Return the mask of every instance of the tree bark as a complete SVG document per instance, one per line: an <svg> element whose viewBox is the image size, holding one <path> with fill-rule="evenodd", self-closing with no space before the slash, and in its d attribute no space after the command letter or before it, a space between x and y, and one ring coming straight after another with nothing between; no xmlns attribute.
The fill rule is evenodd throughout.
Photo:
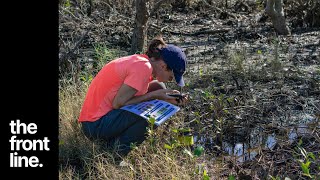
<svg viewBox="0 0 320 180"><path fill-rule="evenodd" d="M136 0L135 3L136 12L135 21L135 28L134 26L132 41L130 54L134 54L136 53L143 52L144 50L145 41L147 38L147 24L149 16L149 13L147 8L147 4L148 0Z"/></svg>
<svg viewBox="0 0 320 180"><path fill-rule="evenodd" d="M272 22L275 29L278 34L287 35L291 32L288 31L290 31L287 25L286 26L286 21L284 16L283 7L283 0L269 0L267 1L266 12L271 19Z"/></svg>

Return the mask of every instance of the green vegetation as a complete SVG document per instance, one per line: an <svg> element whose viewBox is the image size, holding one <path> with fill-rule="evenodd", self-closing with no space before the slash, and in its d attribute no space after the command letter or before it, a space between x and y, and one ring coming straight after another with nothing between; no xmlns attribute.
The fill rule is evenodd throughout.
<svg viewBox="0 0 320 180"><path fill-rule="evenodd" d="M151 17L148 39L161 29L166 41L183 45L190 61L185 77L187 85L181 91L190 95L189 103L181 108L179 112L157 129L153 129L154 119L149 119L148 139L139 146L131 144L132 151L121 165L118 161L119 157L115 149L103 146L102 142L92 142L83 135L77 120L88 86L98 71L108 62L129 52L130 38L134 14L129 1L98 1L94 1L94 8L90 17L85 16L87 1L74 1L64 0L60 6L60 24L59 28L62 52L66 52L65 60L66 74L61 74L59 81L59 179L184 179L189 180L226 179L230 180L241 179L319 179L320 165L320 142L319 135L320 105L319 98L320 86L319 49L317 43L318 32L297 33L289 37L275 36L271 29L258 30L262 27L269 27L268 23L264 24L249 21L253 18L245 15L262 10L264 1L256 1L252 6L248 3L253 10L249 12L241 12L241 22L250 22L245 26L238 26L238 19L232 18L235 9L225 8L226 1L213 2L207 1L209 5L203 4L203 1L177 1L170 5L164 4L157 17ZM236 30L216 34L211 32L220 27L231 27ZM291 17L290 24L300 23L299 18ZM269 140L270 135L276 135L274 146ZM84 37L78 47L71 51L81 37ZM180 90L176 85L168 83L167 87ZM84 29L91 29L86 37L82 35ZM294 8L288 5L288 12L294 14ZM213 7L218 7L225 11L220 11ZM234 7L229 2L227 7ZM155 27L159 23L159 30ZM206 34L202 32L209 32L213 34Z"/></svg>
<svg viewBox="0 0 320 180"><path fill-rule="evenodd" d="M229 121L230 117L242 116L239 110L243 111L246 106L250 109L246 110L251 113L250 106L258 104L251 104L249 100L241 99L241 95L230 94L229 90L225 87L216 86L217 80L212 79L205 83L212 83L211 87L196 89L204 84L198 84L198 78L199 74L189 74L190 84L191 87L186 87L185 92L191 92L191 104L184 108L166 124L156 129L153 129L154 119L149 119L150 126L148 130L148 139L142 145L138 146L132 143L132 152L124 160L130 165L124 166L120 166L116 160L118 156L114 149L109 149L108 147L100 146L100 142L91 143L81 132L77 119L86 90L94 74L97 70L87 69L88 78L80 75L81 82L76 84L61 80L61 83L65 83L60 89L60 158L60 179L131 179L141 178L152 179L207 179L223 177L221 174L225 169L224 167L229 163L237 163L224 159L230 155L224 154L215 161L209 159L215 156L207 154L211 152L202 144L197 144L194 140L194 132L205 135L205 133L222 141L227 138L231 127L236 125L240 125L245 122L238 121ZM317 156L312 153L307 153L300 141L296 149L302 155L302 159L293 153L293 157L298 160L293 163L298 163L302 176L312 178L316 177L314 165L319 162L319 153ZM230 71L238 72L238 78L248 78L247 65L239 69L239 61L246 65L245 60L239 60L244 55L232 56L238 60L233 62L230 67L235 69ZM117 52L109 53L108 49L100 47L96 49L97 59L102 62L107 62L116 57ZM241 178L241 171L237 171L230 169L226 175L225 178L230 179L236 179L239 175ZM200 76L203 78L214 78L215 74L209 72L205 75ZM278 175L274 176L270 173L268 178L275 179L281 179ZM269 73L273 73L273 67L270 65ZM215 148L222 149L221 145L217 144ZM96 67L101 68L103 63ZM228 78L227 73L223 77ZM192 111L188 111L191 107Z"/></svg>

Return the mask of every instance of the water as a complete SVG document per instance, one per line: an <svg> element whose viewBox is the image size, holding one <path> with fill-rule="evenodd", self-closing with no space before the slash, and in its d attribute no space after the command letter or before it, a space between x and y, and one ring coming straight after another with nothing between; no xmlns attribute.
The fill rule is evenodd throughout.
<svg viewBox="0 0 320 180"><path fill-rule="evenodd" d="M253 160L259 153L260 150L265 149L273 150L279 142L288 141L290 144L298 140L297 138L302 136L307 135L312 133L307 124L301 124L300 125L280 128L274 127L269 128L258 126L252 129L244 128L237 128L237 133L232 133L225 135L220 143L212 137L207 137L199 135L194 136L194 144L204 146L207 150L213 147L219 147L223 152L231 157L239 163L242 163L249 160ZM318 123L317 128L320 129L320 125Z"/></svg>

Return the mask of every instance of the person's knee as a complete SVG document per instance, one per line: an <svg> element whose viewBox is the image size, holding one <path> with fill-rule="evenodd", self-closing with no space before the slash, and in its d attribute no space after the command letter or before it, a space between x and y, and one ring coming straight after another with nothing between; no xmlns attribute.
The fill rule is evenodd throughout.
<svg viewBox="0 0 320 180"><path fill-rule="evenodd" d="M88 122L82 122L81 124L81 128L83 133L88 139L92 140L96 139L96 134L93 128L92 127L92 123Z"/></svg>
<svg viewBox="0 0 320 180"><path fill-rule="evenodd" d="M156 81L158 80L153 80L153 81L149 83L148 92L150 92L160 89L166 89L166 87L164 83L162 82Z"/></svg>

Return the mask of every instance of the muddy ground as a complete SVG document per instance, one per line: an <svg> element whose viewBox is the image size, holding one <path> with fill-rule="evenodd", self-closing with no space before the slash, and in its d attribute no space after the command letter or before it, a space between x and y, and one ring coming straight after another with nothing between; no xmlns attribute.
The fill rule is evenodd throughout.
<svg viewBox="0 0 320 180"><path fill-rule="evenodd" d="M191 128L195 144L205 147L206 153L202 160L206 162L209 173L213 165L212 161L222 161L228 165L222 173L220 177L227 177L231 174L237 174L238 179L267 179L271 176L276 177L296 179L309 179L308 175L303 175L300 159L303 163L310 161L310 174L319 178L320 150L319 124L320 114L320 30L316 27L296 27L296 17L286 17L291 31L291 35L285 36L277 36L268 18L260 19L263 15L259 9L236 11L231 6L227 13L237 14L237 18L217 13L209 7L199 5L192 8L177 8L165 7L156 15L149 19L148 39L150 39L161 31L166 42L181 46L186 52L188 60L188 67L185 79L187 86L179 90L190 95L190 103L181 109L177 114L181 120L181 128ZM81 10L73 10L71 16L71 10L60 9L60 59L67 58L72 62L74 69L84 69L89 64L94 63L95 59L93 44L102 43L108 47L117 49L121 52L119 56L126 55L130 50L131 31L133 26L134 15L130 13L120 13L119 9L105 11L106 7L102 5L94 8L91 17L87 17ZM305 155L303 150L313 154L314 158ZM168 87L177 88L169 83Z"/></svg>
<svg viewBox="0 0 320 180"><path fill-rule="evenodd" d="M203 13L191 14L175 13L170 16L172 20L166 24L167 28L174 32L183 32L168 35L167 40L181 46L186 50L189 61L189 71L186 79L191 81L183 91L191 94L192 102L182 111L188 114L184 118L185 123L192 129L195 137L195 142L206 147L208 158L229 163L229 167L222 173L226 177L233 172L238 175L239 179L262 179L271 178L267 175L275 177L288 177L292 179L309 178L302 175L300 165L294 155L301 154L297 145L300 139L303 143L303 147L314 154L318 154L311 171L319 176L319 170L315 164L319 164L319 149L320 77L320 61L319 30L302 31L294 29L291 36L275 36L270 22L258 23L254 21L254 15L246 14L240 23L236 21L216 19L211 14ZM201 32L211 32L219 29L228 31L222 33L193 35Z"/></svg>

